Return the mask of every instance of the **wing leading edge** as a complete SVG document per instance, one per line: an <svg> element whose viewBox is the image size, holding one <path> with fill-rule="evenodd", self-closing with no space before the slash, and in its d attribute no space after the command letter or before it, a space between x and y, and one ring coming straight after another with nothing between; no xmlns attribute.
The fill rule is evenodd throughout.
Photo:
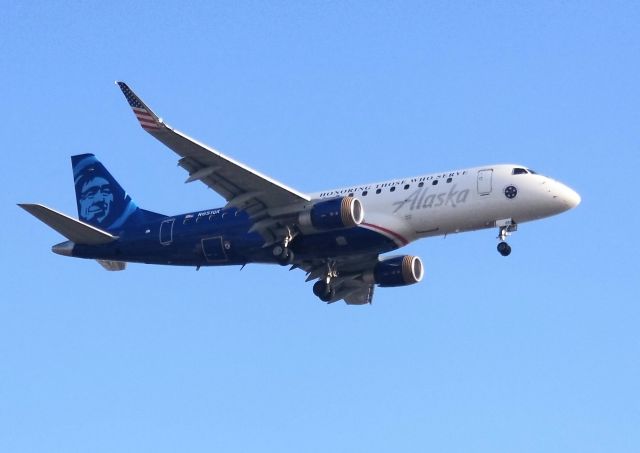
<svg viewBox="0 0 640 453"><path fill-rule="evenodd" d="M172 128L161 119L123 82L116 82L127 100L142 128L181 157L178 164L188 172L189 176L185 182L200 180L210 188L221 195L227 202L228 207L232 206L246 211L252 216L258 218L267 217L279 209L303 204L310 201L310 197L264 175L259 172Z"/></svg>

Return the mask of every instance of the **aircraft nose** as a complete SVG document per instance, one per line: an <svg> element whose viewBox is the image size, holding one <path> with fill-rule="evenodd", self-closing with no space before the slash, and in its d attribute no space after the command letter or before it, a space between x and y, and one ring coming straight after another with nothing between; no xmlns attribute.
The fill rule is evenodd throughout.
<svg viewBox="0 0 640 453"><path fill-rule="evenodd" d="M579 194L575 191L569 187L563 184L559 184L559 197L562 201L567 207L567 209L572 209L578 206L581 202L581 198Z"/></svg>

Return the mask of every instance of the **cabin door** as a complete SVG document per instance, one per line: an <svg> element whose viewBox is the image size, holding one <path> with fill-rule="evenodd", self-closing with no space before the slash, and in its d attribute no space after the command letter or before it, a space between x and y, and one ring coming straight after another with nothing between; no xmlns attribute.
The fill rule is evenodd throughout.
<svg viewBox="0 0 640 453"><path fill-rule="evenodd" d="M224 242L222 236L217 236L209 238L202 239L202 246L203 252L205 257L208 262L222 262L228 260L227 256Z"/></svg>
<svg viewBox="0 0 640 453"><path fill-rule="evenodd" d="M492 189L492 177L493 169L486 169L478 171L477 184L477 188L479 195L483 196L491 194Z"/></svg>

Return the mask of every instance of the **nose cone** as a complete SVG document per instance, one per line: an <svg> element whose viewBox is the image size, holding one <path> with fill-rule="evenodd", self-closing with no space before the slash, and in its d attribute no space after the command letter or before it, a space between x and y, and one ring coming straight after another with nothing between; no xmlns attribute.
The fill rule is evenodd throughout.
<svg viewBox="0 0 640 453"><path fill-rule="evenodd" d="M558 197L565 206L566 206L567 210L572 209L578 206L581 202L581 198L579 194L575 191L569 187L563 184L559 184L559 190Z"/></svg>

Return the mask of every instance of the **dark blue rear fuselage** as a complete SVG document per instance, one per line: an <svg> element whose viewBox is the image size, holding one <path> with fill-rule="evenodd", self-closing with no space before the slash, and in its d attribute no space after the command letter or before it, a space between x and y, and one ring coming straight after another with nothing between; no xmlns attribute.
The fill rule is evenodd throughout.
<svg viewBox="0 0 640 453"><path fill-rule="evenodd" d="M84 258L146 263L194 266L239 265L250 263L276 263L270 247L264 247L265 239L257 232L249 232L253 224L246 212L231 208L197 212L168 217L162 217L146 222L129 222L124 229L110 231L120 239L108 244L96 246L75 244L73 256ZM309 235L300 235L293 240L290 247L298 260L307 260L361 253L383 253L397 248L396 244L386 236L362 227L356 227Z"/></svg>

